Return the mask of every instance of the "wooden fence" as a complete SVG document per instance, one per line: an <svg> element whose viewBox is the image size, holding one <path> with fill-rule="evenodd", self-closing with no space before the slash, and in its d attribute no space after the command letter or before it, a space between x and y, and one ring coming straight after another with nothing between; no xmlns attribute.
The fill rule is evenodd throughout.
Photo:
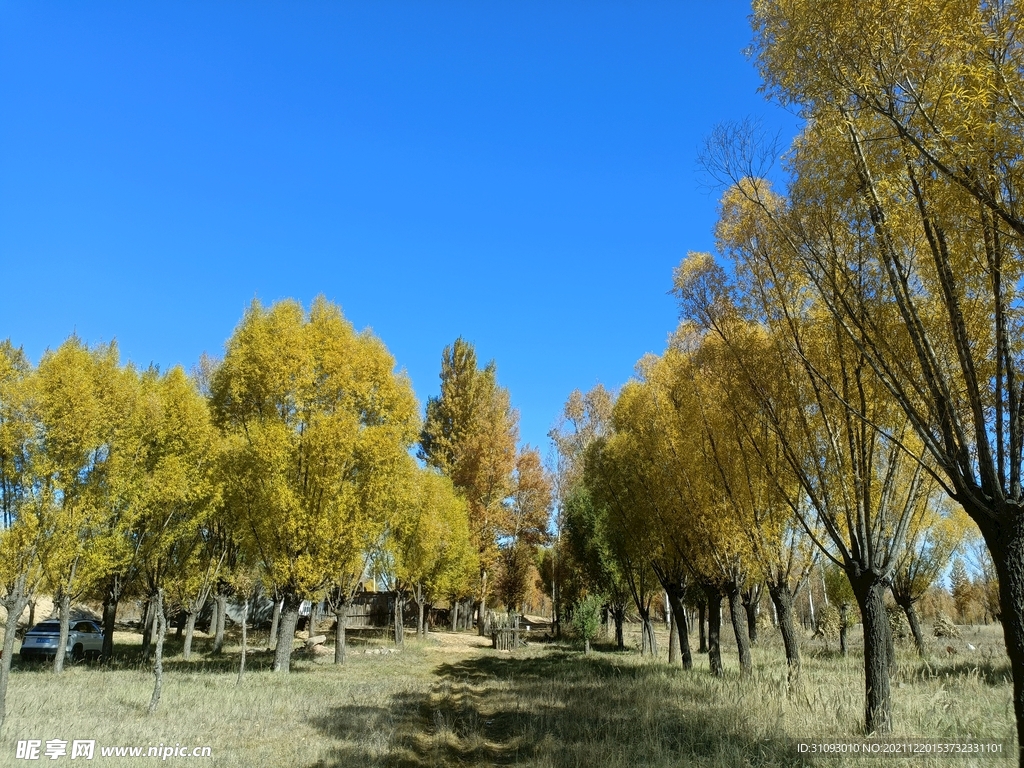
<svg viewBox="0 0 1024 768"><path fill-rule="evenodd" d="M497 614L489 611L485 618L486 623L485 630L492 637L492 644L495 649L501 651L512 651L526 644L521 639L519 623L520 619L519 615Z"/></svg>

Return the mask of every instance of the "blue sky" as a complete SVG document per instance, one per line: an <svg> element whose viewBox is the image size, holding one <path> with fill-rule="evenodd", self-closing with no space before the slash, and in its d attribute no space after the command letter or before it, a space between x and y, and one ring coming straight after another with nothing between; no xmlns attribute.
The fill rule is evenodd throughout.
<svg viewBox="0 0 1024 768"><path fill-rule="evenodd" d="M546 435L571 389L622 385L643 353L661 351L676 321L670 271L689 250L710 250L717 198L701 185L696 158L702 140L718 122L753 116L788 141L798 128L797 118L764 101L755 69L742 53L751 37L743 2L483 2L33 3L7 0L0 7L0 335L22 345L33 360L74 332L91 344L117 338L123 357L142 365L193 365L203 351L218 355L249 302L327 295L358 328L372 327L408 372L422 402L437 392L441 350L460 334L475 344L481 360L493 359L521 414L521 438L548 451Z"/></svg>

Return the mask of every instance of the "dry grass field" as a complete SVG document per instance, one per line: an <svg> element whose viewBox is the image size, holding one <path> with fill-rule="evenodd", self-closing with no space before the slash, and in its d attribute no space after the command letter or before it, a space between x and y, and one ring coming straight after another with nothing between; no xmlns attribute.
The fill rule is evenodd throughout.
<svg viewBox="0 0 1024 768"><path fill-rule="evenodd" d="M806 639L803 679L795 691L787 692L780 639L768 627L755 651L755 676L741 681L730 646L725 645L726 678L718 681L708 675L706 658L696 654L697 667L690 672L602 646L587 658L569 644L534 642L514 654L494 652L473 634L436 633L423 643L409 638L402 653L373 653L392 647L384 638L354 638L343 668L302 654L287 677L269 673L270 654L250 654L246 678L236 687L237 644L217 658L204 653L209 640L200 635L192 662L181 661L178 644L170 638L162 704L155 716L147 713L153 675L135 659L138 635L122 632L116 637L120 657L111 669L75 664L58 680L45 667L15 667L8 698L8 718L0 737L0 765L34 765L16 758L16 742L27 739L96 740L95 765L151 765L156 758L100 757L99 746L210 746L214 755L200 764L231 767L322 766L395 767L524 765L537 766L656 766L925 765L945 766L1006 764L998 758L835 758L800 755L797 739L833 740L855 738L862 718L863 684L856 629L851 656L844 658L818 640ZM1011 687L999 627L966 628L953 656L946 652L947 641L936 640L928 661L921 661L905 646L893 687L896 730L899 737L938 739L972 738L1007 743L1012 739ZM45 764L78 764L65 757Z"/></svg>

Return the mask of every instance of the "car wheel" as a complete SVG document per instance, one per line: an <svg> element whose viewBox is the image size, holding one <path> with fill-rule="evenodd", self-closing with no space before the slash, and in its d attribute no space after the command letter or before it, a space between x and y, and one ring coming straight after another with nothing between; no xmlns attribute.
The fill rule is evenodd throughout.
<svg viewBox="0 0 1024 768"><path fill-rule="evenodd" d="M72 661L78 662L84 660L84 649L83 645L79 643L75 645L72 649L71 653L71 657Z"/></svg>

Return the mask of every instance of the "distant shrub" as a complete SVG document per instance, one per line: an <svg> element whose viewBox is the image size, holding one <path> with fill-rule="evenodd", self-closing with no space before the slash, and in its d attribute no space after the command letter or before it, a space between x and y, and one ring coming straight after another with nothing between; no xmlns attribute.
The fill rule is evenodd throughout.
<svg viewBox="0 0 1024 768"><path fill-rule="evenodd" d="M904 612L902 608L894 603L886 607L890 627L894 641L900 642L907 641L910 637L910 629Z"/></svg>
<svg viewBox="0 0 1024 768"><path fill-rule="evenodd" d="M837 641L839 637L839 632L841 624L840 613L838 609L833 604L829 604L819 609L817 616L817 634L828 642Z"/></svg>
<svg viewBox="0 0 1024 768"><path fill-rule="evenodd" d="M940 614L936 618L934 622L933 631L935 636L941 638L960 638L961 634L958 628L946 614Z"/></svg>
<svg viewBox="0 0 1024 768"><path fill-rule="evenodd" d="M601 613L604 600L600 595L589 595L576 602L572 614L572 626L576 635L584 641L585 653L589 653L591 640L595 638L601 626Z"/></svg>

